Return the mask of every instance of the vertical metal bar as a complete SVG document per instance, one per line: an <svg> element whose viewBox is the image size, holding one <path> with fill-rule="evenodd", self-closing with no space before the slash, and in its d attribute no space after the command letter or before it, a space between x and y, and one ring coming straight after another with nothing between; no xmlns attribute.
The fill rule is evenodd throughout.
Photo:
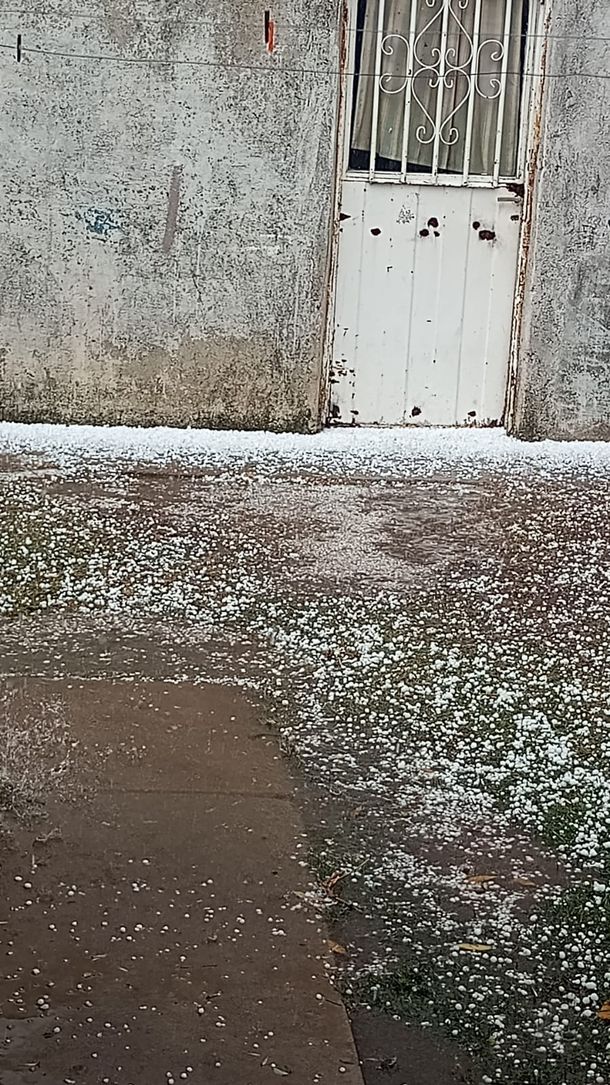
<svg viewBox="0 0 610 1085"><path fill-rule="evenodd" d="M443 103L448 31L448 25L450 0L443 0L444 4L441 37L436 107L434 140L432 166L432 176L437 182L438 176Z"/></svg>
<svg viewBox="0 0 610 1085"><path fill-rule="evenodd" d="M476 90L478 78L478 57L480 37L480 29L482 0L475 0L475 8L472 37L472 52L469 77L470 83L465 138L463 169L463 179L465 185L469 180L475 103L476 101Z"/></svg>
<svg viewBox="0 0 610 1085"><path fill-rule="evenodd" d="M369 181L374 179L377 151L379 108L380 80L381 76L381 48L383 39L385 8L385 0L378 0L378 13L375 58L375 65L373 95L369 168Z"/></svg>
<svg viewBox="0 0 610 1085"><path fill-rule="evenodd" d="M402 150L401 178L404 183L408 170L408 152L412 96L415 63L414 50L417 12L419 0L411 0L411 4L407 64L407 81L405 92L403 127Z"/></svg>
<svg viewBox="0 0 610 1085"><path fill-rule="evenodd" d="M502 147L503 126L505 106L507 77L510 48L510 35L513 4L511 0L505 0L506 4L503 37L503 53L500 78L501 82L500 93L498 101L498 108L493 173L494 184L498 184Z"/></svg>

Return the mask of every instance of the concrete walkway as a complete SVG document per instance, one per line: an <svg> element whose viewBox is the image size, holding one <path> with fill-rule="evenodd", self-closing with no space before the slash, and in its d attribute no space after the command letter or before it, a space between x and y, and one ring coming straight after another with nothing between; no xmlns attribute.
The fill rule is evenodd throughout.
<svg viewBox="0 0 610 1085"><path fill-rule="evenodd" d="M267 730L240 693L217 686L100 680L31 680L20 681L11 709L26 716L60 707L76 747L74 772L66 778L69 802L51 804L46 824L16 829L2 839L2 939L5 969L1 984L0 1080L3 1085L124 1085L187 1081L204 1085L255 1085L288 1076L297 1085L362 1081L345 1011L329 982L326 934L300 897L309 879L304 864L307 846L286 766Z"/></svg>

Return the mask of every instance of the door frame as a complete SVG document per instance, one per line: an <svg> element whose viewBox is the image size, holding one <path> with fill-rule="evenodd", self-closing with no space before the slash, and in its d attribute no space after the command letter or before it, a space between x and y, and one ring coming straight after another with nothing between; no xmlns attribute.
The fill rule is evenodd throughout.
<svg viewBox="0 0 610 1085"><path fill-rule="evenodd" d="M552 0L529 0L532 23L529 30L524 65L525 70L519 138L519 175L523 177L523 212L520 227L516 285L514 294L504 407L501 422L509 431L512 423L518 374L523 307L534 216L535 191L542 138L542 123L546 78L546 62ZM323 324L322 375L320 393L320 415L323 426L357 425L357 423L336 423L331 416L332 368L334 345L337 275L343 185L351 183L348 169L351 134L351 111L355 76L356 34L358 0L341 0L339 7L339 75L336 114L332 214L327 268L327 285ZM409 183L389 175L375 180L377 184L408 187Z"/></svg>
<svg viewBox="0 0 610 1085"><path fill-rule="evenodd" d="M508 372L503 421L506 430L510 432L513 425L518 383L523 312L529 266L529 255L534 225L534 216L540 155L543 137L543 114L545 99L548 46L553 0L530 0L538 5L535 29L536 37L533 48L531 85L529 99L525 145L524 176L524 205L520 232L517 277L513 306Z"/></svg>

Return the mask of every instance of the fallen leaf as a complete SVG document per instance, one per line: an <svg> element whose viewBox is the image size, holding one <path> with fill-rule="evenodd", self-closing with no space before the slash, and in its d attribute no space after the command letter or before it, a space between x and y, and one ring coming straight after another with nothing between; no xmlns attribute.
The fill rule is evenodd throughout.
<svg viewBox="0 0 610 1085"><path fill-rule="evenodd" d="M33 844L38 843L44 845L53 840L62 840L62 834L59 827L55 827L49 832L43 836L34 838Z"/></svg>
<svg viewBox="0 0 610 1085"><path fill-rule="evenodd" d="M525 887L529 887L534 888L536 885L536 883L530 879L521 877L515 877L513 880L515 884Z"/></svg>
<svg viewBox="0 0 610 1085"><path fill-rule="evenodd" d="M347 876L347 873L342 871L336 871L321 883L323 888L330 894L334 893L336 887L339 882Z"/></svg>
<svg viewBox="0 0 610 1085"><path fill-rule="evenodd" d="M487 882L496 880L496 875L491 875L480 874L468 877L467 881L471 884L482 884Z"/></svg>
<svg viewBox="0 0 610 1085"><path fill-rule="evenodd" d="M610 1001L606 1001L602 1005L598 1011L598 1017L602 1020L606 1021L610 1021Z"/></svg>
<svg viewBox="0 0 610 1085"><path fill-rule="evenodd" d="M398 1064L398 1056L392 1056L394 1057L382 1058L379 1063L379 1069L384 1072L390 1073L397 1068Z"/></svg>
<svg viewBox="0 0 610 1085"><path fill-rule="evenodd" d="M331 952L337 955L342 955L347 956L348 954L347 949L342 945L334 941L328 939L328 945Z"/></svg>
<svg viewBox="0 0 610 1085"><path fill-rule="evenodd" d="M275 1074L282 1076L286 1076L291 1073L291 1069L281 1067L274 1064L272 1064L271 1068Z"/></svg>
<svg viewBox="0 0 610 1085"><path fill-rule="evenodd" d="M465 942L459 944L457 948L464 951L482 953L490 951L492 949L491 945L487 944L469 943Z"/></svg>

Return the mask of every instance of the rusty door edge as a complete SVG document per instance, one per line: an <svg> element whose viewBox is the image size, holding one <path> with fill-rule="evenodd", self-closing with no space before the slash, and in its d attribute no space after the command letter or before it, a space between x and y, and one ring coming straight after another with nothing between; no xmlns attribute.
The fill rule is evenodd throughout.
<svg viewBox="0 0 610 1085"><path fill-rule="evenodd" d="M334 319L336 278L337 274L341 195L342 191L343 171L342 167L344 152L346 113L346 82L347 68L349 11L348 0L341 0L338 13L339 21L339 81L336 116L333 190L326 266L325 285L323 304L321 366L318 413L321 426L328 425L330 406L330 379L331 363L334 340Z"/></svg>
<svg viewBox="0 0 610 1085"><path fill-rule="evenodd" d="M514 425L520 375L519 367L524 304L528 282L529 260L536 205L538 171L543 134L543 118L545 102L548 41L551 12L550 4L540 23L543 38L540 56L538 85L534 98L531 117L523 219L520 238L518 270L512 321L508 376L504 412L505 425L509 433Z"/></svg>

